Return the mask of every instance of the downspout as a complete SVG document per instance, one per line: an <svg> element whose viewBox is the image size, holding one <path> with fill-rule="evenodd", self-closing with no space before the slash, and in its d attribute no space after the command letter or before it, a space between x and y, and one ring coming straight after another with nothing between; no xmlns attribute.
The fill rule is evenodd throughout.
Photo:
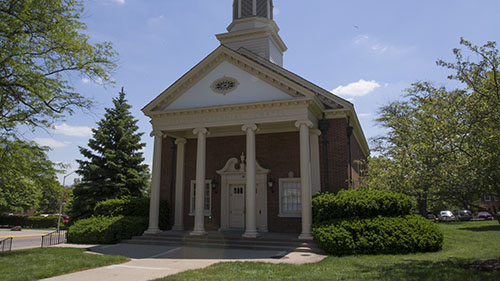
<svg viewBox="0 0 500 281"><path fill-rule="evenodd" d="M327 191L329 188L329 176L328 161L329 163L328 156L328 144L329 142L327 138L327 133L329 126L329 122L325 117L325 113L323 113L322 118L322 119L318 121L318 126L321 132L322 141L323 149L323 154L324 178L323 183L324 181L324 191Z"/></svg>
<svg viewBox="0 0 500 281"><path fill-rule="evenodd" d="M353 133L354 128L350 125L350 117L347 117L347 138L348 148L349 174L349 182L350 188L354 188L352 178L352 156L351 141L351 137Z"/></svg>

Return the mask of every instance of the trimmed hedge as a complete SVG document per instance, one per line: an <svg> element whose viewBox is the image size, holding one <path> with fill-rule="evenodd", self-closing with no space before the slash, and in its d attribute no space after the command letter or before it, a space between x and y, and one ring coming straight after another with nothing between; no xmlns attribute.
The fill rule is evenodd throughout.
<svg viewBox="0 0 500 281"><path fill-rule="evenodd" d="M391 217L409 215L412 209L415 204L414 200L410 197L406 195L385 190L370 189L360 189L358 190L342 190L337 193L323 193L316 196L312 199L313 213L313 219L314 223L319 223L326 222L337 219L356 218L373 218L379 216L386 216Z"/></svg>
<svg viewBox="0 0 500 281"><path fill-rule="evenodd" d="M24 228L48 228L57 227L58 216L50 216L46 217L38 216L0 216L0 225L5 226L11 227L16 226L20 226ZM61 218L61 225L63 225L63 221Z"/></svg>
<svg viewBox="0 0 500 281"><path fill-rule="evenodd" d="M105 217L99 216L80 220L74 223L67 232L67 238L69 243L96 244L111 244L118 243L124 239L128 239L134 236L142 235L147 228L148 224L148 217L126 216Z"/></svg>
<svg viewBox="0 0 500 281"><path fill-rule="evenodd" d="M124 197L106 200L98 202L94 210L94 216L102 216L107 217L124 216L149 217L149 208L150 200L149 198L139 197L124 196ZM169 226L169 212L168 205L166 200L160 200L160 206L159 227L163 230L167 230Z"/></svg>
<svg viewBox="0 0 500 281"><path fill-rule="evenodd" d="M443 235L435 224L418 215L409 215L400 217L380 217L365 219L355 219L341 220L328 224L316 225L313 229L313 234L315 241L319 247L329 254L339 256L357 254L402 254L420 252L438 251L442 248L443 242Z"/></svg>

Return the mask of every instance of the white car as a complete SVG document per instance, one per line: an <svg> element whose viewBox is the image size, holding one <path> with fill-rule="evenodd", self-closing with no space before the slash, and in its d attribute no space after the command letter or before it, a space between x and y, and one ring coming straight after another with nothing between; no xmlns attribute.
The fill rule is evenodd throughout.
<svg viewBox="0 0 500 281"><path fill-rule="evenodd" d="M447 210L446 211L442 211L440 212L438 218L439 216L439 221L443 222L456 221L456 219L454 215L451 211Z"/></svg>

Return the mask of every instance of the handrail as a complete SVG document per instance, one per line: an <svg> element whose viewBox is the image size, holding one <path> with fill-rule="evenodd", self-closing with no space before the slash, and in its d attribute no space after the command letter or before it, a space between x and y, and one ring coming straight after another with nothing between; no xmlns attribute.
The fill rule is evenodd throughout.
<svg viewBox="0 0 500 281"><path fill-rule="evenodd" d="M67 242L66 241L66 232L64 231L58 230L60 231L55 231L42 236L41 246L42 248L45 246L50 246L59 244Z"/></svg>
<svg viewBox="0 0 500 281"><path fill-rule="evenodd" d="M12 243L13 239L14 238L11 237L7 238L0 240L0 252L3 252L7 250L7 251L11 251L12 249ZM5 246L8 245L7 247Z"/></svg>

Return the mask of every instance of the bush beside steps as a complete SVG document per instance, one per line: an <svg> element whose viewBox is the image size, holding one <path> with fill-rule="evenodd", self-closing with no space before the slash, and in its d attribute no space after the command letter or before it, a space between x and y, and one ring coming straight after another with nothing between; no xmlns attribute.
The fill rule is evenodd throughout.
<svg viewBox="0 0 500 281"><path fill-rule="evenodd" d="M314 221L313 230L314 239L318 246L330 255L377 254L403 254L421 252L437 251L441 249L443 244L443 235L435 224L418 215L410 214L414 202L409 196L384 190L362 190L343 190L337 193L323 193L313 198L313 217Z"/></svg>

